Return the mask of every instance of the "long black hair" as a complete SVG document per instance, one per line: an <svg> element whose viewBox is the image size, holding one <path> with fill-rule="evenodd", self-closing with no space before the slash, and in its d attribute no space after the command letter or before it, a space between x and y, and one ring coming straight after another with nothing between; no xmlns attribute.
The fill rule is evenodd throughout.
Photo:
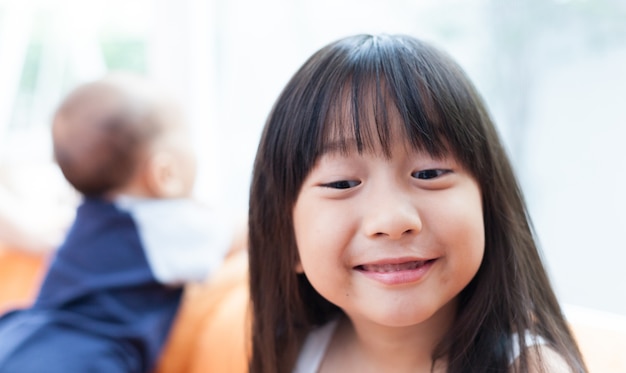
<svg viewBox="0 0 626 373"><path fill-rule="evenodd" d="M565 321L538 252L523 197L499 137L479 94L459 66L447 55L428 44L409 36L381 36L357 35L331 43L317 52L297 71L278 98L266 123L255 161L251 188L249 214L249 243L250 285L253 314L251 373L291 372L304 337L311 329L332 319L342 311L318 294L303 275L298 275L294 269L298 259L292 213L301 185L321 153L327 139L343 139L344 145L354 140L360 152L378 143L386 153L390 148L389 116L392 110L400 114L404 132L411 146L434 155L450 152L478 181L482 195L485 232L485 255L477 275L459 295L457 317L451 328L435 350L433 360L445 358L450 372L506 372L512 369L509 359L516 343L521 349L519 364L513 368L523 371L528 369L528 354L522 339L512 340L513 333L526 331L541 336L577 371L585 371L580 353ZM373 109L375 126L364 125L365 117Z"/></svg>

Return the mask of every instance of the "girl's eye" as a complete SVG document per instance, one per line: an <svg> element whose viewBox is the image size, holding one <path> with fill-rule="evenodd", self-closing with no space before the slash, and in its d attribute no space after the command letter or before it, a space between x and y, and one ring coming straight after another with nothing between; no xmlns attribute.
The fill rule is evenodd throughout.
<svg viewBox="0 0 626 373"><path fill-rule="evenodd" d="M429 169L425 170L421 170L413 173L412 176L418 179L428 180L431 179L436 178L440 176L449 172L449 170L441 169Z"/></svg>
<svg viewBox="0 0 626 373"><path fill-rule="evenodd" d="M325 187L336 189L347 189L355 187L359 185L361 181L349 180L339 180L341 181L337 181L324 184L322 185Z"/></svg>

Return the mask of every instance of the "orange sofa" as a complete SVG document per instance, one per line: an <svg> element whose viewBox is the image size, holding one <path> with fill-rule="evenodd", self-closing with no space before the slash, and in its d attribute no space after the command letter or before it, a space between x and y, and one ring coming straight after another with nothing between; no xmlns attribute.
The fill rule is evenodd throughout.
<svg viewBox="0 0 626 373"><path fill-rule="evenodd" d="M12 249L0 244L0 314L12 308L27 306L31 303L35 296L46 269L48 258L48 254L40 254L30 253Z"/></svg>
<svg viewBox="0 0 626 373"><path fill-rule="evenodd" d="M248 313L247 258L245 252L240 252L226 261L221 269L206 284L188 285L182 304L159 363L156 373L191 373L212 372L247 373L249 321Z"/></svg>

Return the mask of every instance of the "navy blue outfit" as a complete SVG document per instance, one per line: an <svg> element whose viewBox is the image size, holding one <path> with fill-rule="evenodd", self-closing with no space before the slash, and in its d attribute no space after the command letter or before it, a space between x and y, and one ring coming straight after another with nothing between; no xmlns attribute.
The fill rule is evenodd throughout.
<svg viewBox="0 0 626 373"><path fill-rule="evenodd" d="M87 197L79 207L73 225L51 264L38 296L32 307L7 313L0 318L0 373L123 373L148 372L152 370L166 338L181 300L182 288L164 285L158 282L150 268L134 220L128 212L119 209L111 202Z"/></svg>

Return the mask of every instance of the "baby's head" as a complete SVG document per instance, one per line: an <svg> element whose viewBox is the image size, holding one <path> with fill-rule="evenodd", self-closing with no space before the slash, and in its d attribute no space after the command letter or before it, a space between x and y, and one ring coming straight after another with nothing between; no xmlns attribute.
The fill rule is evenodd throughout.
<svg viewBox="0 0 626 373"><path fill-rule="evenodd" d="M54 116L52 133L55 158L68 182L85 196L111 198L121 194L152 198L171 198L189 196L195 177L195 161L186 127L180 109L172 99L141 77L125 74L112 74L101 79L79 86L64 99Z"/></svg>

